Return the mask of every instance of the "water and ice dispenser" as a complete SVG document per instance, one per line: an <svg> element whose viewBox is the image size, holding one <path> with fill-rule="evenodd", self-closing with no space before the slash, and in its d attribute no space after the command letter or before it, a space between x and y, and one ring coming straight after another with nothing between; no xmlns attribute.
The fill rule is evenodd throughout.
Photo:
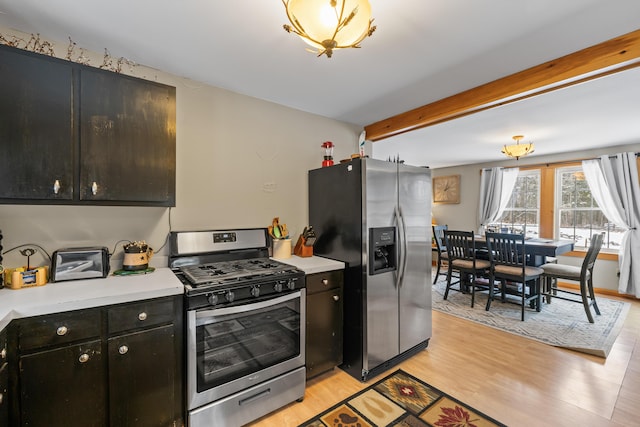
<svg viewBox="0 0 640 427"><path fill-rule="evenodd" d="M373 275L396 270L397 257L396 240L396 227L382 227L378 228L369 228L369 274Z"/></svg>

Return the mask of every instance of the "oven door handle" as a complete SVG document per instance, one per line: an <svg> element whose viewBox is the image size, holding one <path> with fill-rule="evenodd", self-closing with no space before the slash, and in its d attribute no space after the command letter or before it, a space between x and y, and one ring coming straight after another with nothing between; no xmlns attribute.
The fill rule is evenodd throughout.
<svg viewBox="0 0 640 427"><path fill-rule="evenodd" d="M205 318L210 318L213 316L221 316L231 314L236 314L243 313L259 309L265 308L295 299L300 298L301 294L301 290L275 298L270 299L256 303L223 308L198 311L196 311L196 319Z"/></svg>

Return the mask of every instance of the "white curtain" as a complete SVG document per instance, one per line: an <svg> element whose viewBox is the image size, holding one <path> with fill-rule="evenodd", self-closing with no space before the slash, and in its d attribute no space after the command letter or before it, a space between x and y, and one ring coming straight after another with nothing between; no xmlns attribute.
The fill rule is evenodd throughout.
<svg viewBox="0 0 640 427"><path fill-rule="evenodd" d="M498 220L504 211L510 198L518 176L519 168L511 168L507 169L496 167L490 169L486 169L482 171L480 183L480 194L478 216L479 225L478 234L484 234L487 225Z"/></svg>
<svg viewBox="0 0 640 427"><path fill-rule="evenodd" d="M638 172L635 152L620 153L615 156L602 156L598 159L583 161L583 170L592 194L607 219L625 230L618 256L620 274L618 287L619 293L635 295L635 297L640 298L640 229L640 185L638 181Z"/></svg>

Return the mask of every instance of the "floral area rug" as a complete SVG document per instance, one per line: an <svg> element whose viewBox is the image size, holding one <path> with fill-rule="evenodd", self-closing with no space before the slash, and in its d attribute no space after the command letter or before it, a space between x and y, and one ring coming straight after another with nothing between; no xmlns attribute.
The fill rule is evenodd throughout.
<svg viewBox="0 0 640 427"><path fill-rule="evenodd" d="M299 426L300 427L420 427L428 426L441 427L473 427L506 426L400 369L392 374L337 404Z"/></svg>
<svg viewBox="0 0 640 427"><path fill-rule="evenodd" d="M476 301L474 308L470 308L471 294L450 291L447 300L442 299L446 288L446 279L441 279L432 287L432 306L435 310L538 341L551 345L606 358L621 330L630 307L629 303L604 298L596 296L601 315L593 315L595 323L589 323L582 304L553 298L550 304L543 302L541 312L529 308L525 309L525 321L521 321L521 307L515 304L502 302L498 299L493 301L489 311L484 310L488 294L476 292Z"/></svg>

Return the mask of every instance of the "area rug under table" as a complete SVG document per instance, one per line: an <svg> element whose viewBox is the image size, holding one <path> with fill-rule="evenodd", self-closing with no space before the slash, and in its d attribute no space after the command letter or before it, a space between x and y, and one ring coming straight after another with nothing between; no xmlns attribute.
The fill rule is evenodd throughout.
<svg viewBox="0 0 640 427"><path fill-rule="evenodd" d="M392 374L337 404L299 426L300 427L394 427L398 426L413 427L431 426L436 427L472 427L505 426L505 425L465 404L402 370L398 370Z"/></svg>
<svg viewBox="0 0 640 427"><path fill-rule="evenodd" d="M582 304L553 298L551 304L543 303L540 313L528 308L525 311L525 321L521 321L521 306L510 303L503 303L498 299L492 302L489 312L485 308L488 294L476 292L476 301L474 308L470 308L471 294L450 291L447 300L443 299L446 284L446 280L440 280L432 287L432 308L438 311L551 345L606 358L621 330L630 307L629 303L596 296L601 315L594 315L594 323L589 323Z"/></svg>

